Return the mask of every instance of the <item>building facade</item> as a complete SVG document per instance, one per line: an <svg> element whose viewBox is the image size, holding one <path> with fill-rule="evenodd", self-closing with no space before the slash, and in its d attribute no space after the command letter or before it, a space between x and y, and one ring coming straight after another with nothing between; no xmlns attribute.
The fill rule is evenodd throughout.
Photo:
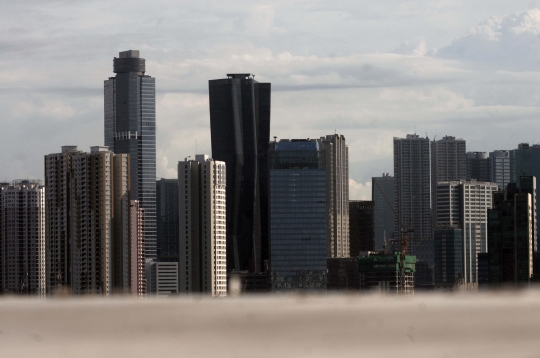
<svg viewBox="0 0 540 358"><path fill-rule="evenodd" d="M90 293L108 295L114 292L123 293L131 293L131 263L130 202L129 198L130 184L129 154L113 154L107 147L91 147L91 153L80 152L73 146L64 146L61 153L52 154L45 156L46 210L46 261L49 272L48 279L52 286L47 293L53 293L59 289L69 289L71 293L78 294Z"/></svg>
<svg viewBox="0 0 540 358"><path fill-rule="evenodd" d="M489 224L488 229L488 265L489 285L493 287L510 286L525 286L529 284L533 271L533 210L533 199L531 194L522 190L513 183L507 186L507 191L494 193L494 208L488 211Z"/></svg>
<svg viewBox="0 0 540 358"><path fill-rule="evenodd" d="M376 291L388 294L396 295L401 294L405 295L414 294L415 288L414 281L415 283L416 260L415 256L405 255L402 261L399 253L390 254L372 253L368 253L368 255L358 257L359 272L360 280L360 290Z"/></svg>
<svg viewBox="0 0 540 358"><path fill-rule="evenodd" d="M348 150L343 136L335 134L317 139L296 139L273 142L270 152L270 252L271 287L273 291L308 290L325 290L327 281L326 268L326 258L342 258L350 256L349 227L348 173Z"/></svg>
<svg viewBox="0 0 540 358"><path fill-rule="evenodd" d="M156 259L156 253L156 125L155 102L155 78L145 75L145 59L139 57L139 51L135 50L120 52L119 57L113 59L113 69L116 76L104 81L104 129L105 145L116 154L130 154L130 169L131 184L130 200L139 200L139 204L144 210L144 229L145 255L147 259Z"/></svg>
<svg viewBox="0 0 540 358"><path fill-rule="evenodd" d="M491 160L487 152L466 152L467 168L467 180L475 180L483 182L491 182L492 175L491 168Z"/></svg>
<svg viewBox="0 0 540 358"><path fill-rule="evenodd" d="M131 265L130 272L130 287L132 295L141 296L145 296L147 292L146 262L145 257L144 235L143 230L143 221L144 213L137 200L130 200L130 254L131 258L130 265Z"/></svg>
<svg viewBox="0 0 540 358"><path fill-rule="evenodd" d="M350 232L349 236L350 244L350 257L357 257L360 252L373 251L374 249L374 201L349 201L349 222Z"/></svg>
<svg viewBox="0 0 540 358"><path fill-rule="evenodd" d="M200 293L222 297L227 295L226 246L227 242L226 219L226 166L224 162L214 160L205 155L196 155L194 160L186 160L178 163L179 213L180 230L179 235L180 239L179 268L179 293Z"/></svg>
<svg viewBox="0 0 540 358"><path fill-rule="evenodd" d="M327 175L327 156L318 140L283 140L273 143L270 153L270 278L272 291L327 290L327 257L331 257L333 240L332 193L328 181L332 176Z"/></svg>
<svg viewBox="0 0 540 358"><path fill-rule="evenodd" d="M488 222L487 211L493 207L493 201L492 194L498 190L498 186L496 183L484 182L473 181L460 181L442 182L437 185L437 209L436 226L455 227L462 230L462 237L463 241L461 246L463 250L462 256L463 260L461 273L467 287L474 287L477 282L477 254L487 252L487 230Z"/></svg>
<svg viewBox="0 0 540 358"><path fill-rule="evenodd" d="M389 175L388 173L383 173L382 177L372 177L372 199L374 203L374 250L382 250L385 243L389 244L390 241L393 237L396 224L396 217L394 213L395 198L394 193L394 177Z"/></svg>
<svg viewBox="0 0 540 358"><path fill-rule="evenodd" d="M178 179L162 179L156 181L156 189L157 209L156 213L157 225L157 254L159 262L178 262L179 256L179 208L178 183Z"/></svg>
<svg viewBox="0 0 540 358"><path fill-rule="evenodd" d="M507 184L511 182L510 151L506 150L496 150L489 153L490 169L490 182L494 182L498 184L499 189L503 190L506 188Z"/></svg>
<svg viewBox="0 0 540 358"><path fill-rule="evenodd" d="M16 180L11 183L0 183L0 294L4 293L28 295L44 296L46 292L45 236L45 189L40 180Z"/></svg>
<svg viewBox="0 0 540 358"><path fill-rule="evenodd" d="M82 152L77 149L77 146L62 146L60 153L49 154L45 156L46 218L46 232L45 236L46 240L46 281L47 295L71 286L71 244L69 237L71 230L71 223L69 215L71 211L71 190L69 190L72 174L72 157Z"/></svg>
<svg viewBox="0 0 540 358"><path fill-rule="evenodd" d="M212 155L215 160L225 162L227 167L227 235L230 239L228 243L228 270L259 272L263 270L264 261L268 259L268 167L267 154L270 136L271 83L258 83L251 74L228 74L226 79L209 80L209 95Z"/></svg>
<svg viewBox="0 0 540 358"><path fill-rule="evenodd" d="M434 271L434 279L435 285L439 285L444 284L452 286L457 283L459 279L463 278L463 266L464 262L463 255L464 251L463 244L463 230L455 226L447 226L439 225L434 231L434 258L435 262Z"/></svg>
<svg viewBox="0 0 540 358"><path fill-rule="evenodd" d="M396 211L399 218L396 222L395 233L399 234L402 224L406 228L415 229L414 233L409 234L409 243L408 252L412 255L416 255L416 259L431 266L434 264L433 255L432 225L431 198L430 142L428 137L422 138L415 134L409 134L404 138L394 137L394 176Z"/></svg>

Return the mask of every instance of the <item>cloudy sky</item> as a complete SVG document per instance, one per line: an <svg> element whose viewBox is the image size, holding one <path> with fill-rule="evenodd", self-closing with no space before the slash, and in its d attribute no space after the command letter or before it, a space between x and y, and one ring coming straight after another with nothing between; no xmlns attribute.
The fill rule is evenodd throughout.
<svg viewBox="0 0 540 358"><path fill-rule="evenodd" d="M60 145L74 144L87 151L90 145L103 145L103 81L112 75L112 60L121 50L138 49L147 61L147 74L156 77L157 97L157 175L169 178L176 177L176 162L195 152L211 154L207 82L233 72L254 73L258 82L272 82L271 136L281 138L312 138L336 132L346 135L350 155L351 199L367 199L371 197L370 177L393 171L392 138L415 132L432 139L450 135L466 139L468 151L485 151L515 148L519 142L540 142L540 1L504 0L385 0L377 2L362 0L187 1L171 0L93 1L3 0L0 30L0 180L43 177L43 155L60 151Z"/></svg>

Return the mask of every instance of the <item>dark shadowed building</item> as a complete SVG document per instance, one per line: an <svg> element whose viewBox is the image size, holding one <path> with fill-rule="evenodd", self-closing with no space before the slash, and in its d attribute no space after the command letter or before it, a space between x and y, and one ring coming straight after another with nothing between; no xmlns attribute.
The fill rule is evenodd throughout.
<svg viewBox="0 0 540 358"><path fill-rule="evenodd" d="M214 160L226 162L227 171L227 246L228 270L247 270L259 273L263 268L263 263L268 257L268 178L267 155L270 138L270 117L271 83L258 83L251 74L228 74L226 79L209 80L209 92L212 156Z"/></svg>
<svg viewBox="0 0 540 358"><path fill-rule="evenodd" d="M156 208L157 236L157 255L159 261L178 262L179 248L179 208L178 185L177 179L162 179L156 181Z"/></svg>
<svg viewBox="0 0 540 358"><path fill-rule="evenodd" d="M374 206L375 206L373 201L349 201L349 219L350 257L357 257L361 251L374 251Z"/></svg>

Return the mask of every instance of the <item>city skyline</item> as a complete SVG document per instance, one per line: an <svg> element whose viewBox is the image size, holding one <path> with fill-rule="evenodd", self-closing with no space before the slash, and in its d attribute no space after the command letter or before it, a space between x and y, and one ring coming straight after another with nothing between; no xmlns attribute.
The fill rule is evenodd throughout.
<svg viewBox="0 0 540 358"><path fill-rule="evenodd" d="M102 105L101 80L111 74L110 55L129 48L140 49L158 80L157 108L158 118L157 177L173 177L177 160L194 151L210 153L206 81L234 71L255 73L257 81L274 83L272 134L279 138L314 137L336 130L346 136L351 149L351 199L368 199L370 189L369 178L391 170L391 138L415 132L438 138L447 135L467 139L470 151L487 151L516 148L520 142L534 143L536 136L524 134L519 128L528 125L532 134L539 128L534 119L539 113L536 89L538 64L529 59L536 59L538 11L528 0L487 6L480 1L471 2L467 11L459 9L457 1L434 5L413 2L401 7L391 3L372 6L366 14L361 13L362 4L344 3L339 6L319 3L238 4L227 8L212 2L202 11L201 5L184 4L180 8L171 2L160 1L156 8L144 8L136 1L125 15L118 5L109 5L98 0L84 6L76 2L60 7L57 3L7 4L6 33L8 54L0 74L3 78L2 117L6 124L2 139L15 161L1 174L4 180L27 177L42 178L42 161L35 153L52 153L59 145L76 144L84 148L94 144L101 131ZM15 145L31 137L31 144L22 148ZM514 51L506 51L512 43L518 44ZM471 43L476 43L483 53L476 52ZM301 14L303 21L292 22ZM157 24L155 28L140 24ZM111 17L97 16L105 12Z"/></svg>

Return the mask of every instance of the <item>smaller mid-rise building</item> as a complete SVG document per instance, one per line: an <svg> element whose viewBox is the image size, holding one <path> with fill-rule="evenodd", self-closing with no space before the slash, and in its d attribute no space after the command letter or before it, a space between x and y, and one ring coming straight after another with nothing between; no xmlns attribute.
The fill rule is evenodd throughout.
<svg viewBox="0 0 540 358"><path fill-rule="evenodd" d="M149 260L146 264L146 270L148 270L148 281L149 291L153 294L159 297L166 297L179 294L178 275L178 262L158 262Z"/></svg>
<svg viewBox="0 0 540 358"><path fill-rule="evenodd" d="M360 277L358 259L358 257L344 258L327 258L328 275L327 290L332 291L355 291L360 289Z"/></svg>

